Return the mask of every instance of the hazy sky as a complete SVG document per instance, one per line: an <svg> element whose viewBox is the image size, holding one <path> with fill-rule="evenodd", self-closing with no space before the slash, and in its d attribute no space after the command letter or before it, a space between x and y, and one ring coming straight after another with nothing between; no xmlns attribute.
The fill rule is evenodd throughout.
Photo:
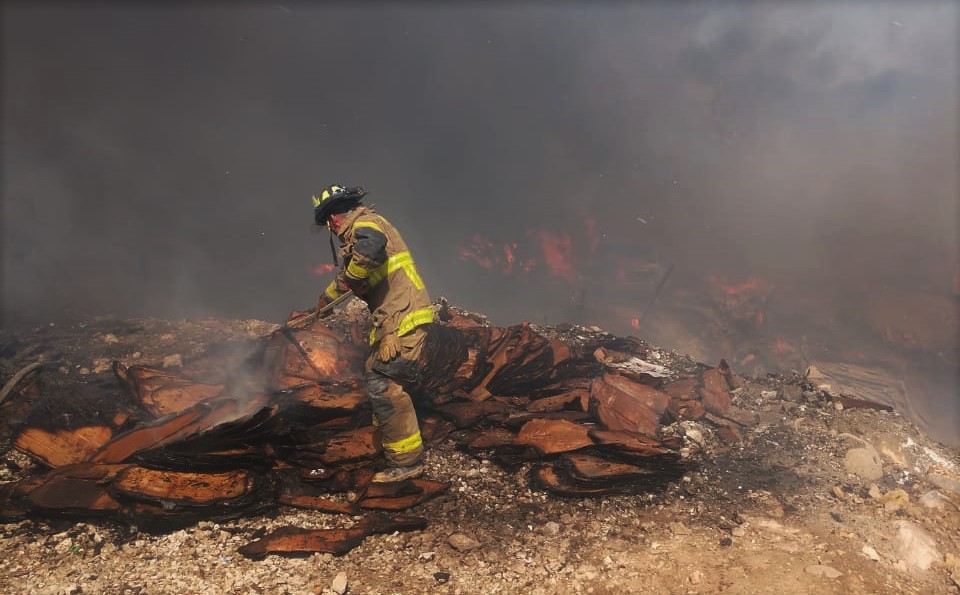
<svg viewBox="0 0 960 595"><path fill-rule="evenodd" d="M3 3L3 311L8 316L69 305L91 313L138 310L156 314L205 313L278 319L291 307L309 305L322 282L309 269L329 260L326 233L311 233L310 195L331 182L365 185L372 201L405 232L432 291L474 308L530 315L504 308L499 281L456 255L475 233L497 242L524 241L529 229L546 229L577 236L590 216L611 249L655 253L693 277L710 270L749 274L770 268L846 278L853 269L869 283L912 276L948 285L957 267L957 3L904 2L853 3L671 3L459 4L316 5L301 3L64 3ZM537 283L525 283L523 293L536 293Z"/></svg>
<svg viewBox="0 0 960 595"><path fill-rule="evenodd" d="M958 2L703 2L431 3L11 2L2 3L2 232L0 324L94 315L229 316L282 320L289 309L309 307L329 278L311 271L330 260L326 232L313 229L310 196L333 182L367 187L372 202L404 233L432 294L492 315L499 324L564 315L576 300L641 308L648 293L626 291L617 276L625 263L675 263L672 287L701 288L710 275L759 276L812 295L822 305L860 309L875 296L890 290L950 297L960 279L957 164L960 160L958 120ZM464 248L485 243L502 259L512 245L519 263L537 261L529 275L506 275L461 258ZM549 245L568 260L554 276L542 248Z"/></svg>

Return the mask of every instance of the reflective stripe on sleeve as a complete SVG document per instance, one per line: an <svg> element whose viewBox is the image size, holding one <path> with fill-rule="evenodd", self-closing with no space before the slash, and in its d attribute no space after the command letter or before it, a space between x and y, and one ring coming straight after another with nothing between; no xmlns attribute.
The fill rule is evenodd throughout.
<svg viewBox="0 0 960 595"><path fill-rule="evenodd" d="M410 333L419 326L434 322L434 313L432 307L427 307L409 312L401 321L396 332L398 336L403 336ZM380 327L375 326L371 328L369 335L369 342L372 346L377 340L377 332Z"/></svg>
<svg viewBox="0 0 960 595"><path fill-rule="evenodd" d="M424 290L424 284L415 266L415 264L409 251L405 251L389 257L387 262L373 270L369 276L369 284L371 288L384 279L390 274L402 268L417 290Z"/></svg>
<svg viewBox="0 0 960 595"><path fill-rule="evenodd" d="M357 264L355 260L351 259L347 267L347 274L357 279L367 279L370 275L373 269L368 269Z"/></svg>
<svg viewBox="0 0 960 595"><path fill-rule="evenodd" d="M332 281L327 287L324 293L327 297L331 299L335 299L341 296L342 292L338 290L337 286L335 281Z"/></svg>
<svg viewBox="0 0 960 595"><path fill-rule="evenodd" d="M402 320L397 331L398 336L403 336L411 332L417 327L424 324L432 323L434 319L434 313L432 307L426 307L408 313Z"/></svg>
<svg viewBox="0 0 960 595"><path fill-rule="evenodd" d="M403 455L414 451L422 447L422 440L420 432L416 431L413 435L395 442L384 442L383 445L384 450L395 455Z"/></svg>

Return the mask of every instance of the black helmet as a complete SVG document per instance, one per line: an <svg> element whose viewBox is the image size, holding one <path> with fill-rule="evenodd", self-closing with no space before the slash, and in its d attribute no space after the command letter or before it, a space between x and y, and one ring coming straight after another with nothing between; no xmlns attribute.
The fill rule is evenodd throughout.
<svg viewBox="0 0 960 595"><path fill-rule="evenodd" d="M313 196L313 202L316 225L325 225L331 215L347 211L356 207L367 193L362 187L349 188L335 184L324 189L319 196Z"/></svg>

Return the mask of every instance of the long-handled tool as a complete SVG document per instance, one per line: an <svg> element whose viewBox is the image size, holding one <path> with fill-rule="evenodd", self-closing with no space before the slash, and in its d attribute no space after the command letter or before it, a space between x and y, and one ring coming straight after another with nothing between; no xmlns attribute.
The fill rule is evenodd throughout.
<svg viewBox="0 0 960 595"><path fill-rule="evenodd" d="M279 330L293 329L301 326L319 317L341 304L354 297L353 291L348 291L338 297L328 304L318 310L304 314L285 323Z"/></svg>

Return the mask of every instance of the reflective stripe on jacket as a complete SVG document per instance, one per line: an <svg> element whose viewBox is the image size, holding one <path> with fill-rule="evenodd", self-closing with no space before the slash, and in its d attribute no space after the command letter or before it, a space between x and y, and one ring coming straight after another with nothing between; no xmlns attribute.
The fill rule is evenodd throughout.
<svg viewBox="0 0 960 595"><path fill-rule="evenodd" d="M369 343L374 344L386 334L394 333L403 337L419 326L433 322L433 311L428 294L411 255L402 237L388 221L369 207L360 206L347 214L339 237L343 243L340 252L344 266L325 291L332 300L351 288L367 303L373 318Z"/></svg>

